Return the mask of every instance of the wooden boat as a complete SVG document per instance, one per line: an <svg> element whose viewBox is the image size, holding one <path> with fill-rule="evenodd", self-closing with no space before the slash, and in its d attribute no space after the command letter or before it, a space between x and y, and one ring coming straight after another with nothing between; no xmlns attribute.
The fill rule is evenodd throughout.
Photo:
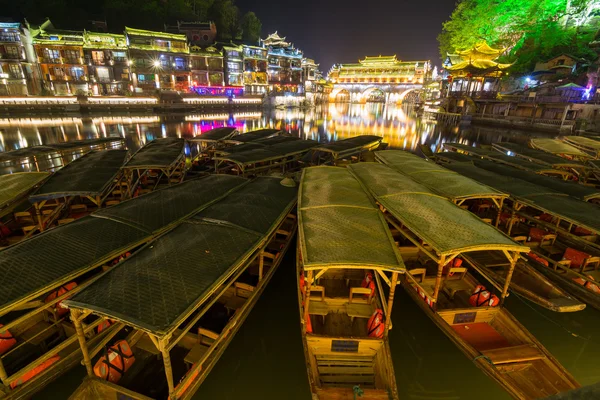
<svg viewBox="0 0 600 400"><path fill-rule="evenodd" d="M405 272L404 265L382 216L359 184L345 168L320 166L303 169L299 198L299 233L297 259L299 281L298 294L302 327L302 338L311 391L315 400L351 399L361 397L372 399L399 399L388 339L394 294L399 275ZM389 286L389 297L384 293L382 281Z"/></svg>
<svg viewBox="0 0 600 400"><path fill-rule="evenodd" d="M340 165L352 162L359 161L366 156L372 151L385 148L387 144L382 142L383 138L375 135L359 135L357 136L321 145L314 148L311 163L313 165Z"/></svg>
<svg viewBox="0 0 600 400"><path fill-rule="evenodd" d="M227 146L226 141L239 134L239 131L233 127L223 127L209 130L188 140L192 148L195 146L195 153L192 158L192 165L191 172L210 172L213 168L211 161L215 151Z"/></svg>
<svg viewBox="0 0 600 400"><path fill-rule="evenodd" d="M229 173L249 177L261 174L273 172L289 173L297 170L305 165L300 162L308 152L313 148L319 144L315 141L283 136L278 136L247 143L220 151L218 155L214 156L215 168L216 173Z"/></svg>
<svg viewBox="0 0 600 400"><path fill-rule="evenodd" d="M124 147L124 139L120 137L109 137L107 138L102 138L67 142L28 147L0 153L0 168L8 173L24 171L52 171L58 168L66 165L89 151L95 150L118 149Z"/></svg>
<svg viewBox="0 0 600 400"><path fill-rule="evenodd" d="M585 161L595 157L566 142L558 139L542 138L532 138L530 142L531 147L571 160L572 159L581 161Z"/></svg>
<svg viewBox="0 0 600 400"><path fill-rule="evenodd" d="M467 211L436 195L425 187L381 164L360 163L348 167L371 193L380 205L387 221L394 229L393 234L408 270L401 282L409 294L440 329L480 368L516 399L537 399L579 387L574 378L544 347L534 336L509 313L503 305L520 254L528 252L528 248L514 241ZM473 265L456 261L481 251L502 254L510 264L505 283L501 287L492 280L479 282L472 272Z"/></svg>
<svg viewBox="0 0 600 400"><path fill-rule="evenodd" d="M476 181L405 151L393 150L375 152L376 159L400 173L427 187L430 191L447 198L463 208L471 211L485 222L499 224L503 203L508 198L508 194ZM548 309L559 312L572 312L584 309L585 305L554 285L526 261L519 261L516 269L512 276L511 287L516 293L537 304ZM486 272L490 278L500 285L504 285L509 270L510 264L504 256L499 257L493 252L481 252L465 258L474 266Z"/></svg>
<svg viewBox="0 0 600 400"><path fill-rule="evenodd" d="M256 141L286 134L286 132L282 130L278 129L273 129L267 128L265 129L261 129L244 133L225 140L223 141L226 143L237 145Z"/></svg>
<svg viewBox="0 0 600 400"><path fill-rule="evenodd" d="M164 187L179 183L183 180L187 169L185 151L185 140L180 138L172 138L168 137L153 140L135 152L123 167L127 183L127 190L124 194L125 198L133 197L136 195L147 193L161 187Z"/></svg>
<svg viewBox="0 0 600 400"><path fill-rule="evenodd" d="M28 172L24 173L17 173L4 175L0 175L0 248L10 244L10 239L15 237L18 231L19 236L25 237L32 230L35 223L31 215L27 214L27 220L19 219L20 214L22 209L28 209L29 205L27 201L28 196L47 180L51 174L45 172Z"/></svg>
<svg viewBox="0 0 600 400"><path fill-rule="evenodd" d="M0 251L0 282L3 288L0 292L0 353L0 399L26 399L80 361L82 356L73 324L68 315L67 309L62 306L64 300L94 282L104 270L109 270L145 243L171 229L191 214L204 208L247 183L245 179L229 176L215 176L190 181L106 208L72 222L43 232ZM107 333L98 329L99 321L88 325L83 329L91 345L96 345L105 340Z"/></svg>
<svg viewBox="0 0 600 400"><path fill-rule="evenodd" d="M121 188L125 183L121 169L127 154L127 150L106 150L104 151L92 151L75 160L51 175L29 195L29 204L23 204L11 214L12 218L5 226L7 243L13 243L57 225L71 222L88 214L105 205L117 204L121 197L109 197L121 192Z"/></svg>
<svg viewBox="0 0 600 400"><path fill-rule="evenodd" d="M561 139L570 145L590 155L595 159L600 158L600 141L588 137L580 136L565 136L561 138Z"/></svg>
<svg viewBox="0 0 600 400"><path fill-rule="evenodd" d="M190 399L218 360L240 327L278 267L293 237L297 224L292 212L296 202L296 188L280 186L279 179L260 177L200 212L171 231L153 241L73 297L67 302L82 350L88 376L70 399L126 398L133 399ZM84 332L84 326L110 323L109 332L100 344L90 343Z"/></svg>

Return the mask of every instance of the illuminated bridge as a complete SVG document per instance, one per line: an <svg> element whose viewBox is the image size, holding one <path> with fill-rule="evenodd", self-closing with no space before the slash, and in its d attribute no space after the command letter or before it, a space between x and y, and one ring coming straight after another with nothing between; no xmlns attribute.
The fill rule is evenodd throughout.
<svg viewBox="0 0 600 400"><path fill-rule="evenodd" d="M430 77L431 70L429 61L402 61L393 56L383 56L367 57L355 64L338 64L333 66L328 76L333 85L333 89L329 96L330 102L347 102L356 103L377 102L396 103L417 101L424 82Z"/></svg>

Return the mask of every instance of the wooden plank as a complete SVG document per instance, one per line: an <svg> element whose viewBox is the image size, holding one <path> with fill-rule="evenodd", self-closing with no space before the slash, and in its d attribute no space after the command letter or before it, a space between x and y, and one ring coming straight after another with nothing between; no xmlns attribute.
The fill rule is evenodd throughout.
<svg viewBox="0 0 600 400"><path fill-rule="evenodd" d="M320 374L343 374L347 375L356 374L374 374L374 369L372 365L366 366L319 366L318 370Z"/></svg>
<svg viewBox="0 0 600 400"><path fill-rule="evenodd" d="M375 379L373 375L339 375L321 375L320 378L322 382L327 383L350 383L354 384L365 383L374 383L374 379Z"/></svg>
<svg viewBox="0 0 600 400"><path fill-rule="evenodd" d="M526 344L511 347L487 350L483 351L482 354L489 358L494 364L502 364L519 362L523 362L542 359L546 356L534 345Z"/></svg>

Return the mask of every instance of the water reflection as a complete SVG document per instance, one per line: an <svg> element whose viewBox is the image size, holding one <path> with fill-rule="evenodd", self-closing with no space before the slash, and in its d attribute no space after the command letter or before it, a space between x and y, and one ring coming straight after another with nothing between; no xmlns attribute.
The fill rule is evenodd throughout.
<svg viewBox="0 0 600 400"><path fill-rule="evenodd" d="M125 138L129 150L135 150L149 141L159 137L174 136L186 138L192 137L214 128L233 125L243 132L263 128L279 128L303 138L327 142L364 134L381 136L393 148L415 151L421 145L426 145L434 151L439 149L445 141L456 141L466 144L480 143L487 144L495 141L510 140L524 143L532 136L548 136L509 129L450 125L421 117L414 109L377 103L363 104L329 104L307 110L298 109L253 111L247 111L236 113L218 112L207 114L181 115L107 116L103 117L23 118L0 119L0 151L8 151L30 146L104 137L119 136Z"/></svg>

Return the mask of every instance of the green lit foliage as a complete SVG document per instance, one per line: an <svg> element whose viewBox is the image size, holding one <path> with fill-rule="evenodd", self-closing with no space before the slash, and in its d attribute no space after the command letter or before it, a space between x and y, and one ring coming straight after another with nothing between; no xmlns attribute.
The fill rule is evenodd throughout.
<svg viewBox="0 0 600 400"><path fill-rule="evenodd" d="M600 0L459 0L456 7L449 20L444 23L442 32L438 37L442 58L456 49L465 49L485 39L491 46L508 48L503 61L516 61L513 72L526 72L532 69L536 61L543 61L559 54L564 53L590 60L597 57L588 45L597 29L600 15Z"/></svg>

